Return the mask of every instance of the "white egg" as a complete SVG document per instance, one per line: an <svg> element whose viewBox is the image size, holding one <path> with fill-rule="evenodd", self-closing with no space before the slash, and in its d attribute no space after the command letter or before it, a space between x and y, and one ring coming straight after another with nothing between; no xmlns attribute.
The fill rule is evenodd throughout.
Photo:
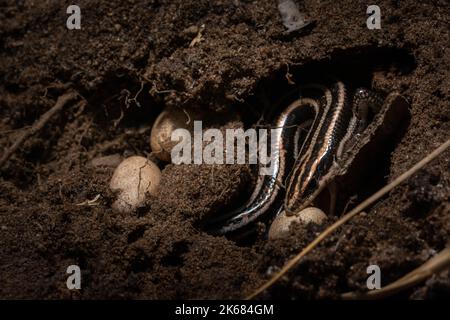
<svg viewBox="0 0 450 320"><path fill-rule="evenodd" d="M306 225L309 223L314 223L320 225L326 220L327 216L323 211L318 208L314 207L309 207L295 214L291 215L286 215L285 211L282 212L275 218L270 227L268 235L269 239L275 239L280 238L288 234L290 226L293 222L297 222Z"/></svg>
<svg viewBox="0 0 450 320"><path fill-rule="evenodd" d="M153 154L159 159L163 161L170 162L171 160L171 151L174 145L178 144L178 141L171 141L171 136L173 131L179 128L192 129L192 121L184 111L180 108L168 108L160 113L160 114L155 121L151 130L150 143Z"/></svg>
<svg viewBox="0 0 450 320"><path fill-rule="evenodd" d="M110 188L113 192L117 192L117 198L112 208L120 212L129 213L133 211L144 204L147 194L155 194L161 179L161 173L158 167L151 161L141 156L132 156L122 161L115 170L110 183Z"/></svg>

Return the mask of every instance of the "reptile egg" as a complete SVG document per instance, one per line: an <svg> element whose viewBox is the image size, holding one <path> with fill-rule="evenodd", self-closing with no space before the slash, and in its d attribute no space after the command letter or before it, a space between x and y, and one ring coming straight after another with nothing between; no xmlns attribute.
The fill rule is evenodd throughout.
<svg viewBox="0 0 450 320"><path fill-rule="evenodd" d="M172 149L179 141L171 142L171 135L173 131L179 128L190 129L192 126L192 121L190 121L189 116L180 108L173 108L168 108L161 112L155 121L151 130L150 143L153 154L159 159L163 161L170 162L172 158L170 154Z"/></svg>
<svg viewBox="0 0 450 320"><path fill-rule="evenodd" d="M117 198L113 205L113 209L124 213L128 213L133 211L144 204L147 194L154 194L156 191L161 179L161 173L158 167L151 161L141 156L132 156L124 160L118 165L113 174L110 184L110 188L113 192L117 192Z"/></svg>
<svg viewBox="0 0 450 320"><path fill-rule="evenodd" d="M274 220L271 225L269 231L268 236L271 240L283 237L284 235L288 234L290 225L294 222L297 222L303 224L314 223L320 225L325 221L327 217L323 211L318 208L314 207L309 207L295 214L290 216L286 215L285 211L281 212Z"/></svg>

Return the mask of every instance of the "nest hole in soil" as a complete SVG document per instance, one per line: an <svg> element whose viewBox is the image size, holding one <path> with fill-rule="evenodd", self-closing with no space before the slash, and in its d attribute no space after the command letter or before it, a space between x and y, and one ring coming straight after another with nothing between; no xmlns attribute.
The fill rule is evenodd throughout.
<svg viewBox="0 0 450 320"><path fill-rule="evenodd" d="M296 66L291 66L288 70L284 68L275 72L267 78L260 81L253 93L243 104L247 107L237 108L242 111L244 126L247 128L252 127L261 120L270 126L270 121L274 110L270 107L275 105L297 85L315 82L322 83L331 79L338 79L344 82L351 90L361 87L368 88L385 96L390 92L382 92L377 88L373 87L373 78L375 73L380 71L391 72L399 76L410 74L416 67L414 56L404 49L368 47L339 50L332 53L329 58ZM390 174L391 160L391 154L395 149L407 129L410 119L409 113L391 136L368 157L363 161L359 161L354 165L357 177L349 180L349 185L345 185L345 188L338 188L338 195L335 210L335 215L339 216L350 210L359 203L387 184L387 178ZM252 246L260 236L257 225L252 225L227 236L241 246ZM329 207L329 193L326 188L318 197L321 208L327 213ZM264 216L260 221L267 223L273 219L275 212ZM247 200L248 196L242 196L235 205L236 209ZM256 108L263 104L263 108ZM278 108L285 108L281 104Z"/></svg>
<svg viewBox="0 0 450 320"><path fill-rule="evenodd" d="M88 97L89 103L93 108L89 110L94 114L93 121L98 125L106 130L115 129L123 129L144 126L153 123L156 118L163 108L163 104L157 101L149 94L150 90L150 85L139 79L139 77L126 71L109 74L99 86L95 93ZM111 123L113 123L113 127L111 129Z"/></svg>
<svg viewBox="0 0 450 320"><path fill-rule="evenodd" d="M416 67L414 56L404 49L369 47L334 50L328 58L312 61L299 65L290 66L287 71L285 67L274 72L268 77L260 80L253 93L243 102L241 106L237 105L230 108L230 112L240 111L245 128L253 127L264 114L259 110L268 110L297 85L321 81L332 78L341 80L351 88L365 87L377 91L372 85L375 71L392 71L400 76L411 73ZM124 70L108 76L99 86L95 93L86 97L91 107L87 111L93 113L93 121L111 136L130 128L149 127L164 107L164 103L150 95L151 87L143 82L136 76ZM339 216L345 210L349 210L361 200L367 197L386 184L390 166L390 154L395 148L407 127L407 122L372 158L370 162L365 163L359 179L339 196L335 211ZM252 245L257 238L254 225L249 230L245 230L238 236L230 237L240 245ZM249 194L244 192L235 203L237 207L247 199ZM142 230L137 230L128 241L133 242L135 238L142 236ZM264 219L271 219L273 215L268 214ZM270 118L266 117L265 123L270 124ZM136 262L136 268L140 270L140 263ZM262 104L265 108L256 108Z"/></svg>

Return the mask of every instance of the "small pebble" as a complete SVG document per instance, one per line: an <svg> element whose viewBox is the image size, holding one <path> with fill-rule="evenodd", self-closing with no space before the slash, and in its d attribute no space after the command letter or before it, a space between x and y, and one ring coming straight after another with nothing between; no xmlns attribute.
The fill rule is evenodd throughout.
<svg viewBox="0 0 450 320"><path fill-rule="evenodd" d="M110 189L114 192L118 192L117 199L113 204L113 209L123 213L129 213L133 211L144 204L147 194L155 194L161 178L161 173L158 167L151 161L141 156L131 156L121 162L115 170L110 183Z"/></svg>
<svg viewBox="0 0 450 320"><path fill-rule="evenodd" d="M287 29L288 33L301 29L310 23L305 22L305 15L299 11L296 3L292 0L278 0L278 9L280 13L282 20L283 24Z"/></svg>
<svg viewBox="0 0 450 320"><path fill-rule="evenodd" d="M320 225L325 221L327 217L323 211L318 208L314 207L309 207L291 216L287 216L284 211L277 216L272 223L269 230L268 236L270 240L276 239L280 238L284 236L289 233L289 228L293 222L297 222L306 225L309 223L314 223Z"/></svg>
<svg viewBox="0 0 450 320"><path fill-rule="evenodd" d="M183 30L183 33L189 35L194 36L198 34L199 30L199 28L195 25L193 25Z"/></svg>
<svg viewBox="0 0 450 320"><path fill-rule="evenodd" d="M114 155L110 155L97 157L93 159L89 162L89 165L95 167L110 167L114 168L118 166L121 162L122 161L122 157L118 154L112 154Z"/></svg>

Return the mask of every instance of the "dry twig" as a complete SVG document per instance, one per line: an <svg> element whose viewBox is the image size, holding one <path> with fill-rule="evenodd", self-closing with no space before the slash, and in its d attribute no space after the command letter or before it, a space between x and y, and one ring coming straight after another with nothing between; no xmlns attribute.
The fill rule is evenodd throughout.
<svg viewBox="0 0 450 320"><path fill-rule="evenodd" d="M25 130L21 137L20 137L14 142L10 148L6 150L0 160L0 167L1 169L11 156L27 139L35 134L43 128L48 121L66 105L70 101L76 98L79 95L75 92L70 92L62 95L58 99L53 107L42 115L29 129Z"/></svg>
<svg viewBox="0 0 450 320"><path fill-rule="evenodd" d="M384 298L413 286L442 271L450 267L450 248L445 248L445 249L414 270L403 277L380 289L369 291L365 293L349 292L341 295L341 298L346 300L363 299L377 299Z"/></svg>

